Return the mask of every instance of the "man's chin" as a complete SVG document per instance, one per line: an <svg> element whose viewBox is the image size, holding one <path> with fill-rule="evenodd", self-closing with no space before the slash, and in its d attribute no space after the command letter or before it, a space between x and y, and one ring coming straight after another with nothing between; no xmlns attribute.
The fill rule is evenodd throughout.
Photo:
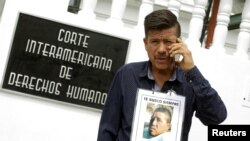
<svg viewBox="0 0 250 141"><path fill-rule="evenodd" d="M152 129L150 132L151 137L152 136L157 136L157 135Z"/></svg>

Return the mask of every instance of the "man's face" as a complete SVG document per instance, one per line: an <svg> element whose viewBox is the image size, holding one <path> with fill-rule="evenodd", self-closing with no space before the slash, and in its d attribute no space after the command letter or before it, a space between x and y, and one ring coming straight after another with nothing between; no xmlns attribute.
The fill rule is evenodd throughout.
<svg viewBox="0 0 250 141"><path fill-rule="evenodd" d="M168 114L165 114L161 112L155 112L154 115L152 115L150 122L149 133L151 134L149 135L156 136L163 133L168 131L170 129L171 125L169 121L170 118Z"/></svg>
<svg viewBox="0 0 250 141"><path fill-rule="evenodd" d="M148 56L152 64L153 69L160 70L166 70L171 69L173 68L175 64L174 59L169 56L169 51L172 44L176 43L177 38L176 33L176 28L174 27L170 28L161 30L149 30L148 34L146 38L144 38L144 42L145 48L148 54Z"/></svg>

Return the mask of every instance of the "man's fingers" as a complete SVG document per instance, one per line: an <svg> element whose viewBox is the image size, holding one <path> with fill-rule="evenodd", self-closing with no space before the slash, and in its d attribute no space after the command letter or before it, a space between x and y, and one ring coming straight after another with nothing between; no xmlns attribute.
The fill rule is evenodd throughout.
<svg viewBox="0 0 250 141"><path fill-rule="evenodd" d="M177 40L177 43L182 43L184 42L180 39L182 38L177 38L176 42Z"/></svg>

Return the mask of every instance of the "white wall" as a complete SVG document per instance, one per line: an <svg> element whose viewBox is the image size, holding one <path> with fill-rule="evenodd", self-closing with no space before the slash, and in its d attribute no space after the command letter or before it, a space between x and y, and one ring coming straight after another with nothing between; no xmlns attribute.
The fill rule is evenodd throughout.
<svg viewBox="0 0 250 141"><path fill-rule="evenodd" d="M73 141L94 141L96 139L101 111L54 101L30 96L23 94L19 94L12 92L8 92L1 89L0 94L0 141L53 141L57 140L64 141L72 140ZM81 13L77 15L66 12L69 0L8 0L5 4L5 8L1 18L0 33L0 80L2 81L14 30L18 13L20 11L43 17L74 26L86 28L121 37L132 39L131 42L127 62L146 60L147 56L142 43L142 36L135 33L135 26L113 25L104 20L95 21L87 19L90 17L82 17ZM250 86L245 83L250 77L250 65L249 60L242 60L232 57L232 53L217 53L198 48L193 53L196 64L210 81L213 87L218 90L226 104L229 114L227 120L222 124L250 124L250 108L242 107L242 99L245 94L250 92L245 91ZM195 117L190 135L190 141L203 141L207 140L207 128L200 123ZM183 21L183 23L188 23L188 21ZM184 32L188 31L185 27ZM133 20L136 17L132 16ZM185 35L188 33L182 33Z"/></svg>

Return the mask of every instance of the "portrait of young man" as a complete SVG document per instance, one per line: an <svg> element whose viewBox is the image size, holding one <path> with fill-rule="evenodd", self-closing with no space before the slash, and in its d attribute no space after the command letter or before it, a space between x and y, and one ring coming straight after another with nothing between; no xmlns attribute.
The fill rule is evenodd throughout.
<svg viewBox="0 0 250 141"><path fill-rule="evenodd" d="M171 133L170 135L171 130L171 126L172 112L170 108L164 107L159 107L155 109L152 114L149 123L149 125L144 127L143 138L157 141L162 140L160 141L169 140ZM148 124L146 123L145 123L146 125Z"/></svg>

